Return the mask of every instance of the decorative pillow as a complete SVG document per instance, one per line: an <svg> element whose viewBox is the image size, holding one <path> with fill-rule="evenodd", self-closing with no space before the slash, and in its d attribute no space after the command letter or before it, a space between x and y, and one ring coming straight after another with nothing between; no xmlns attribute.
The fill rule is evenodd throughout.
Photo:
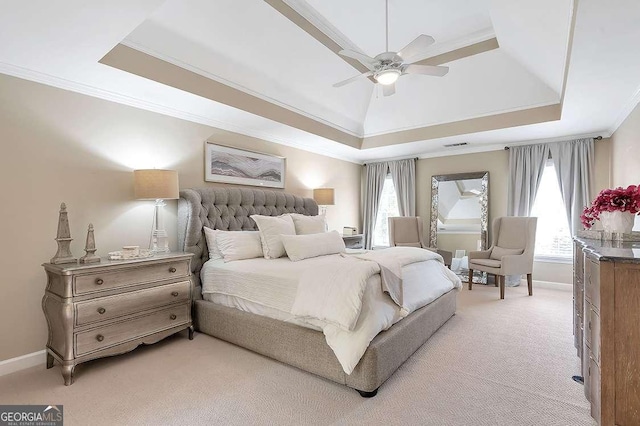
<svg viewBox="0 0 640 426"><path fill-rule="evenodd" d="M215 230L204 226L205 237L209 253L209 260L216 260L223 259L222 254L219 249L216 240L217 234L224 231L219 230Z"/></svg>
<svg viewBox="0 0 640 426"><path fill-rule="evenodd" d="M342 253L346 251L344 241L337 231L303 235L282 235L281 237L286 253L291 261L298 261L309 258L332 254Z"/></svg>
<svg viewBox="0 0 640 426"><path fill-rule="evenodd" d="M311 234L322 233L326 232L326 217L323 215L314 216L310 216L294 213L288 215L293 219L295 230L297 235L304 235Z"/></svg>
<svg viewBox="0 0 640 426"><path fill-rule="evenodd" d="M259 231L218 231L215 239L219 250L225 262L237 260L256 258L263 256L262 246Z"/></svg>
<svg viewBox="0 0 640 426"><path fill-rule="evenodd" d="M494 246L490 255L490 259L497 260L501 260L503 256L510 255L518 255L522 254L524 250L522 249L514 249L502 248L498 246Z"/></svg>
<svg viewBox="0 0 640 426"><path fill-rule="evenodd" d="M262 243L262 250L266 259L273 259L281 257L285 254L285 250L282 241L281 235L295 235L296 233L293 220L290 215L272 216L253 215L249 216L256 222L260 233L260 239Z"/></svg>

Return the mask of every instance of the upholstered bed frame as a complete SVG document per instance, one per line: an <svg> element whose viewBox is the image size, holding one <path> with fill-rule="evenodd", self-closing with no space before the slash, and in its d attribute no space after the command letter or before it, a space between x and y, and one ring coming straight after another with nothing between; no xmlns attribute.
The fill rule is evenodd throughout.
<svg viewBox="0 0 640 426"><path fill-rule="evenodd" d="M314 200L276 191L253 189L203 188L180 191L178 222L179 249L195 254L191 265L196 296L194 317L197 330L355 389L363 396L374 396L379 386L438 329L456 312L456 292L452 290L375 337L352 374L346 376L322 333L291 324L219 305L203 300L201 296L200 271L202 266L208 259L208 251L203 231L204 226L216 229L236 231L256 230L256 223L248 216L255 214L275 216L289 212L311 215L318 215L318 207Z"/></svg>

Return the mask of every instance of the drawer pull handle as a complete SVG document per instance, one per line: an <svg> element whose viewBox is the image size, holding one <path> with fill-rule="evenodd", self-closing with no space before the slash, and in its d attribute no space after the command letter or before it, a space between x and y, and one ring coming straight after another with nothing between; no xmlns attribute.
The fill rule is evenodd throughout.
<svg viewBox="0 0 640 426"><path fill-rule="evenodd" d="M96 340L99 342L102 342L104 340L104 336L100 334L96 336Z"/></svg>
<svg viewBox="0 0 640 426"><path fill-rule="evenodd" d="M102 285L104 283L103 279L99 278L98 278L95 280L95 284L98 285Z"/></svg>
<svg viewBox="0 0 640 426"><path fill-rule="evenodd" d="M175 273L177 271L175 267L171 267L170 269L169 267L169 272L171 273Z"/></svg>
<svg viewBox="0 0 640 426"><path fill-rule="evenodd" d="M179 292L175 291L174 290L171 294L172 296L177 297L179 294Z"/></svg>
<svg viewBox="0 0 640 426"><path fill-rule="evenodd" d="M170 317L171 320L174 320L178 317L174 314L171 314Z"/></svg>
<svg viewBox="0 0 640 426"><path fill-rule="evenodd" d="M106 311L106 309L101 307L99 308L98 308L97 312L100 314L104 314Z"/></svg>

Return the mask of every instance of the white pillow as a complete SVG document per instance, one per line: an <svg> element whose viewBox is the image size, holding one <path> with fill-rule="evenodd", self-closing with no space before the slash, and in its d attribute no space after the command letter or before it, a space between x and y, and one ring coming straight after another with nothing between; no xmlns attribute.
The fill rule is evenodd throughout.
<svg viewBox="0 0 640 426"><path fill-rule="evenodd" d="M255 231L218 231L216 235L216 240L218 248L225 262L236 260L248 259L262 257L263 253L259 232Z"/></svg>
<svg viewBox="0 0 640 426"><path fill-rule="evenodd" d="M284 247L282 242L281 235L296 235L295 227L292 219L290 215L272 216L253 215L249 216L256 222L260 233L260 239L262 243L262 248L265 258L272 259L282 257L285 253Z"/></svg>
<svg viewBox="0 0 640 426"><path fill-rule="evenodd" d="M314 216L310 216L294 213L289 214L293 220L295 229L297 235L304 235L311 234L322 233L326 232L326 217L323 215Z"/></svg>
<svg viewBox="0 0 640 426"><path fill-rule="evenodd" d="M344 240L336 230L331 232L303 235L282 235L281 238L287 254L291 261L297 261L309 258L332 254L342 253L346 251Z"/></svg>
<svg viewBox="0 0 640 426"><path fill-rule="evenodd" d="M209 253L209 260L218 260L223 258L222 254L219 249L217 243L216 238L217 234L224 231L219 230L215 230L204 226L205 237Z"/></svg>

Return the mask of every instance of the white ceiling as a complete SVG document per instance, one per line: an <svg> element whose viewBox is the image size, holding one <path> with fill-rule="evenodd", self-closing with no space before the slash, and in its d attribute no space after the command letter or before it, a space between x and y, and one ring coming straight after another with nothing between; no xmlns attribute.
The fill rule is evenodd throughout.
<svg viewBox="0 0 640 426"><path fill-rule="evenodd" d="M397 51L422 32L436 37L433 52L496 34L501 48L448 63L450 74L442 78L406 75L399 79L395 96L382 97L368 79L336 90L331 84L357 74L356 70L265 2L252 0L117 0L99 3L76 0L60 1L4 1L0 22L0 72L257 137L353 161L420 155L441 155L495 149L499 144L597 134L609 135L640 100L640 55L633 54L640 39L640 2L632 0L579 0L568 71L566 67L572 8L572 0L390 0L390 49ZM563 102L562 119L557 121L361 150L98 63L117 43L123 43L356 136L371 136ZM318 16L365 53L374 55L384 50L384 2L380 0L307 0L305 7L314 9ZM470 141L468 148L444 149L443 143Z"/></svg>
<svg viewBox="0 0 640 426"><path fill-rule="evenodd" d="M434 37L438 43L445 43L468 37L471 34L493 30L489 9L490 0L389 0L389 50L398 52L421 33L429 34ZM372 57L385 51L385 0L307 0L306 2L365 53Z"/></svg>

